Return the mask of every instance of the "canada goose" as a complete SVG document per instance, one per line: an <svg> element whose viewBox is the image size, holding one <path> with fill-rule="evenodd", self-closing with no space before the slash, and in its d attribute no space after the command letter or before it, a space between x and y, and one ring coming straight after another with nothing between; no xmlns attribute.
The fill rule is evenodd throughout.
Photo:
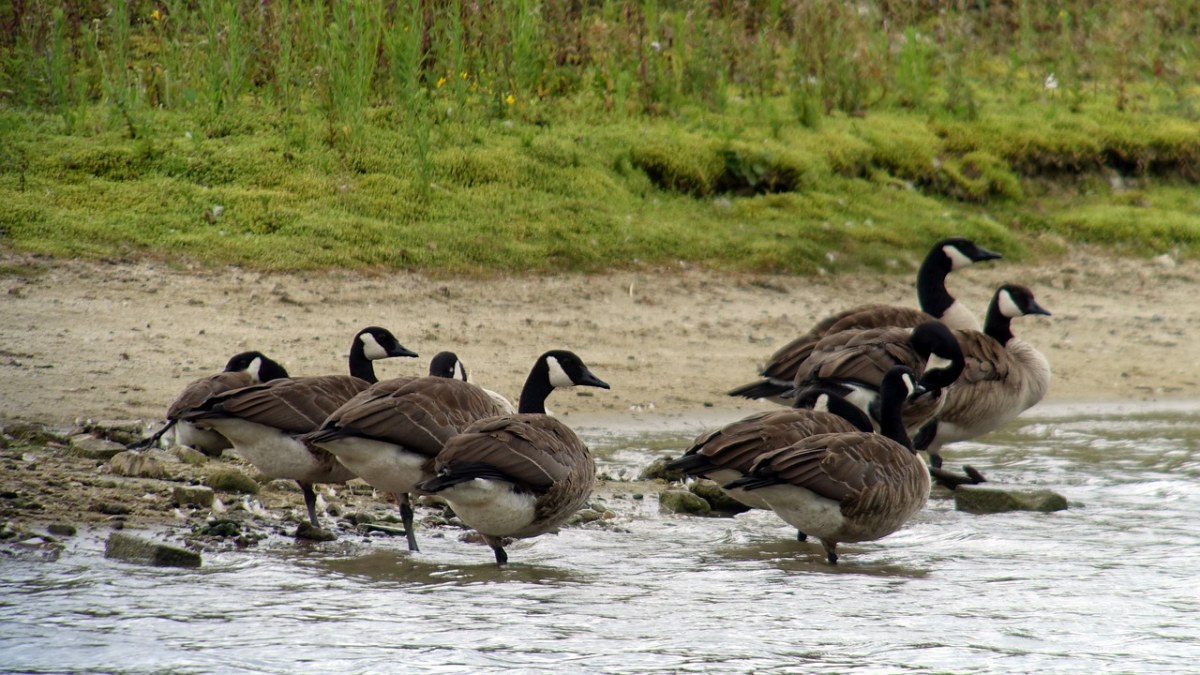
<svg viewBox="0 0 1200 675"><path fill-rule="evenodd" d="M991 431L1010 421L1042 399L1049 388L1051 372L1047 358L1031 345L1013 334L1011 324L1015 317L1030 315L1051 315L1036 300L1032 292L1025 286L1006 284L997 289L988 308L983 331L954 331L965 356L966 367L957 382L947 390L944 403L936 418L925 425L915 437L917 448L929 451L931 465L936 468L942 465L940 450L945 444L975 438Z"/></svg>
<svg viewBox="0 0 1200 675"><path fill-rule="evenodd" d="M783 405L790 405L785 395L790 391L797 371L819 341L825 336L845 330L890 327L914 327L926 321L937 320L952 328L979 330L980 325L974 314L948 292L945 282L949 273L977 262L999 259L1001 255L979 246L969 239L956 237L941 240L932 247L918 271L916 285L920 309L885 305L868 305L856 307L823 319L808 332L776 351L759 372L763 379L731 390L728 395L756 399L767 399Z"/></svg>
<svg viewBox="0 0 1200 675"><path fill-rule="evenodd" d="M770 506L756 494L739 488L725 489L727 484L748 474L760 456L787 446L809 436L821 433L858 430L873 432L872 422L865 413L836 393L815 388L810 388L795 398L795 407L791 409L770 411L748 416L714 431L700 434L682 456L667 463L667 469L681 471L690 476L711 479L730 497L752 508L769 510ZM803 531L797 531L797 540L804 541L808 537Z"/></svg>
<svg viewBox="0 0 1200 675"><path fill-rule="evenodd" d="M796 407L784 410L773 410L748 416L717 429L699 435L682 456L667 463L667 469L681 471L690 476L710 479L722 486L746 475L761 455L782 448L813 434L856 430L873 431L872 423L865 413L838 394L812 388L796 399ZM752 508L769 509L768 505L756 494L736 489L726 491L732 498Z"/></svg>
<svg viewBox="0 0 1200 675"><path fill-rule="evenodd" d="M927 467L912 446L901 419L901 407L906 398L921 390L910 369L897 365L888 371L882 386L880 434L852 431L814 435L761 457L746 476L727 485L727 489L739 488L758 494L786 523L820 539L829 562L836 565L838 543L876 540L896 531L924 505L930 491L930 477Z"/></svg>
<svg viewBox="0 0 1200 675"><path fill-rule="evenodd" d="M373 360L401 356L414 357L418 355L403 347L388 330L369 326L357 333L351 346L348 376L324 376L278 379L212 396L201 405L184 415L184 419L205 428L213 429L229 439L237 452L268 477L295 479L302 489L311 525L318 527L312 483L342 483L355 477L326 452L308 447L296 437L316 430L330 413L377 380L372 364Z"/></svg>
<svg viewBox="0 0 1200 675"><path fill-rule="evenodd" d="M548 351L537 360L522 389L518 413L480 420L448 440L437 456L434 467L436 475L416 486L423 491L441 494L465 524L478 531L493 550L498 565L505 565L509 559L503 547L505 538L530 538L554 529L576 512L590 498L595 476L595 463L586 446L568 426L546 414L545 399L556 387L589 386L610 389L608 384L594 376L578 356L566 350Z"/></svg>
<svg viewBox="0 0 1200 675"><path fill-rule="evenodd" d="M448 439L479 419L504 414L504 409L483 389L462 379L432 376L419 378L398 378L381 382L361 392L330 413L316 430L302 437L301 441L337 459L340 465L378 490L394 495L400 510L409 550L418 551L413 523L414 515L409 496L417 482L433 476L433 459ZM446 371L444 358L431 363L431 372L466 372L455 356L457 367Z"/></svg>
<svg viewBox="0 0 1200 675"><path fill-rule="evenodd" d="M224 449L231 447L228 440L214 431L201 429L190 423L179 419L183 414L199 405L207 398L218 393L280 378L289 377L286 368L256 350L236 354L228 360L223 372L195 380L186 386L168 408L165 425L151 436L130 446L135 449L155 446L169 432L173 430L174 443L194 448L210 456L219 456Z"/></svg>
<svg viewBox="0 0 1200 675"><path fill-rule="evenodd" d="M919 380L923 393L904 402L902 416L906 427L913 433L932 418L942 406L948 387L957 380L965 365L963 353L951 330L938 321L927 321L913 328L852 329L829 335L818 342L809 358L799 368L794 385L798 391L815 386L838 393L880 423L879 396L883 380L892 366L901 365L908 367Z"/></svg>

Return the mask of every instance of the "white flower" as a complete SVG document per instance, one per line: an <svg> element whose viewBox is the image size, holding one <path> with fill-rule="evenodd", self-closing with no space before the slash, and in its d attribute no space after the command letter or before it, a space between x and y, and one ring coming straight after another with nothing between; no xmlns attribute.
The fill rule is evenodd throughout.
<svg viewBox="0 0 1200 675"><path fill-rule="evenodd" d="M1048 90L1055 90L1059 87L1059 83L1054 73L1050 73L1044 80L1044 88Z"/></svg>

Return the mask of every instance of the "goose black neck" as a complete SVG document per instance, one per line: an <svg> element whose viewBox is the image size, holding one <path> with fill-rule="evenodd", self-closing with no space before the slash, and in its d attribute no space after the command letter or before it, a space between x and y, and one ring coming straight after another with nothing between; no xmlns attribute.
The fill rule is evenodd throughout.
<svg viewBox="0 0 1200 675"><path fill-rule="evenodd" d="M918 271L917 280L917 287L918 301L922 310L934 317L941 318L955 302L955 298L948 292L945 283L947 277L952 270L952 263L941 249L926 257Z"/></svg>
<svg viewBox="0 0 1200 675"><path fill-rule="evenodd" d="M1007 316L1000 310L999 303L999 294L992 299L986 314L984 328L984 332L1002 345L1007 344L1014 336L1011 329L1011 318Z"/></svg>
<svg viewBox="0 0 1200 675"><path fill-rule="evenodd" d="M349 357L349 370L351 376L361 379L373 384L378 382L373 366L372 361L366 357L362 341L356 337L351 349Z"/></svg>
<svg viewBox="0 0 1200 675"><path fill-rule="evenodd" d="M889 392L885 392L880 403L880 433L890 439L899 443L914 453L913 445L904 426L902 418L902 406L907 396L901 395L893 395Z"/></svg>
<svg viewBox="0 0 1200 675"><path fill-rule="evenodd" d="M544 360L539 360L533 367L522 388L518 406L518 413L546 414L545 401L554 388L550 383L549 369Z"/></svg>

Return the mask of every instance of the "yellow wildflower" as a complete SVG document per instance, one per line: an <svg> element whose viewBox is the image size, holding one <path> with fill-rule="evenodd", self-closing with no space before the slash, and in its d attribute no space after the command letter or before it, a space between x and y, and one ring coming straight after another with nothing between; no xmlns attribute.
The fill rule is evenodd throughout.
<svg viewBox="0 0 1200 675"><path fill-rule="evenodd" d="M512 94L509 94L506 98L505 100L506 104L511 106L511 105L515 104L516 99L515 98Z"/></svg>
<svg viewBox="0 0 1200 675"><path fill-rule="evenodd" d="M439 77L439 78L436 83L436 88L440 88L444 86L448 80L444 77Z"/></svg>
<svg viewBox="0 0 1200 675"><path fill-rule="evenodd" d="M150 17L154 22L160 21L162 17L160 10L156 8L155 10L151 12Z"/></svg>

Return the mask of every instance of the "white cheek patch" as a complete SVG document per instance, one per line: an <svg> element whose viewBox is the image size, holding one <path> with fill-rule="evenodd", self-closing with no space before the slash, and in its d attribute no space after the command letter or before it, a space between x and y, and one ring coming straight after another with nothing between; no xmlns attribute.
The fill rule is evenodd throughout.
<svg viewBox="0 0 1200 675"><path fill-rule="evenodd" d="M820 394L814 404L812 409L815 411L826 412L830 412L829 407L829 394Z"/></svg>
<svg viewBox="0 0 1200 675"><path fill-rule="evenodd" d="M256 381L262 382L261 370L263 363L261 357L255 357L247 367L246 372L252 375Z"/></svg>
<svg viewBox="0 0 1200 675"><path fill-rule="evenodd" d="M456 361L454 368L454 374L453 378L461 380L465 382L468 381L468 376L463 365L460 361Z"/></svg>
<svg viewBox="0 0 1200 675"><path fill-rule="evenodd" d="M381 346L372 334L368 333L363 333L360 337L366 358L370 360L376 360L389 357L386 350Z"/></svg>
<svg viewBox="0 0 1200 675"><path fill-rule="evenodd" d="M1000 293L998 300L999 309L1004 316L1011 318L1022 316L1023 312L1013 299L1010 292L1006 290Z"/></svg>
<svg viewBox="0 0 1200 675"><path fill-rule="evenodd" d="M951 360L944 358L932 352L926 363L925 370L927 371L948 368L953 365Z"/></svg>
<svg viewBox="0 0 1200 675"><path fill-rule="evenodd" d="M570 376L569 376L555 357L550 357L546 359L549 372L549 379L551 386L557 388L574 387L575 383Z"/></svg>
<svg viewBox="0 0 1200 675"><path fill-rule="evenodd" d="M907 390L906 398L912 395L916 388L913 380L911 376L907 373L903 375L903 379L905 386Z"/></svg>
<svg viewBox="0 0 1200 675"><path fill-rule="evenodd" d="M971 258L962 253L958 248L952 245L943 246L943 252L951 262L951 269L956 270L973 264Z"/></svg>

